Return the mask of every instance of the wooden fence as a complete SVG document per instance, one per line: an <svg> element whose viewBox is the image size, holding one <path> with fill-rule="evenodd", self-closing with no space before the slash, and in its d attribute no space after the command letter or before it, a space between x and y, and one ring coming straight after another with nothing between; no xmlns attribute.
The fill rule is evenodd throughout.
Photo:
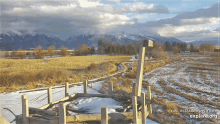
<svg viewBox="0 0 220 124"><path fill-rule="evenodd" d="M52 100L52 89L51 87L47 89L48 99L48 104L45 105L39 108L35 108L29 107L28 102L27 95L22 95L22 115L16 116L16 124L61 124L90 121L101 121L101 124L115 123L122 120L126 121L131 120L133 121L133 124L146 124L146 117L152 113L152 105L153 101L151 99L151 87L149 86L147 87L148 93L141 92L142 83L144 56L144 46L140 51L139 55L140 57L138 61L137 83L133 84L133 94L126 93L128 92L122 90L118 91L114 91L112 82L109 83L108 94L88 94L87 89L88 83L88 79L83 82L83 86L84 93L78 93L69 95L69 85L67 82L65 85L65 97L59 100L55 101ZM108 113L108 107L101 108L101 114L74 115L69 116L66 115L66 111L69 110L76 112L80 112L80 110L74 110L70 108L66 107L64 102L68 101L72 101L74 99L81 97L102 97L115 98L119 98L119 94L123 94L125 98L132 99L132 104L126 107L123 111L118 113ZM46 110L54 105L59 103L59 111L58 113L54 111ZM133 107L133 112L127 112L127 111ZM138 107L139 104L139 109Z"/></svg>
<svg viewBox="0 0 220 124"><path fill-rule="evenodd" d="M148 96L146 100L146 93L142 92L140 97L133 94L123 94L127 97L132 99L132 104L131 106L127 106L124 110L124 112L114 113L109 113L108 115L108 109L107 107L101 108L101 114L97 114L77 115L67 116L65 111L70 109L65 107L66 106L64 102L69 101L70 101L74 98L85 97L103 97L114 98L118 97L117 93L119 92L113 92L113 84L111 81L109 84L109 89L108 94L88 94L87 91L88 80L84 81L84 88L83 86L84 93L78 93L70 95L68 95L69 93L69 87L67 82L65 85L65 97L61 99L56 101L52 101L52 87L48 88L47 92L48 96L48 104L45 105L39 108L37 108L29 107L28 102L27 95L22 95L22 116L20 115L16 117L16 124L62 124L78 122L91 121L101 121L101 124L108 124L108 121L115 122L122 119L128 120L132 119L134 124L146 124L146 118L150 112L151 114L152 112L151 100L151 96L150 85L148 88ZM59 111L58 113L54 111L48 110L47 109L58 103L59 103ZM133 112L127 112L129 108L133 108ZM138 103L139 102L141 106L137 109ZM77 112L81 110L71 110ZM120 92L122 92L126 93L127 92L121 90ZM141 112L138 112L139 109L141 109ZM132 89L135 90L135 87ZM135 86L137 85L132 85Z"/></svg>

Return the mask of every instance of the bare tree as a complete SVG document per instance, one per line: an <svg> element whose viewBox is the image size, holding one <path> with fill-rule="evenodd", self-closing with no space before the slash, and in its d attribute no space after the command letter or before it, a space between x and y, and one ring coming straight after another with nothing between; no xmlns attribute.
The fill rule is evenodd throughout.
<svg viewBox="0 0 220 124"><path fill-rule="evenodd" d="M14 57L18 56L17 55L17 51L13 49L12 53L11 51L11 56Z"/></svg>
<svg viewBox="0 0 220 124"><path fill-rule="evenodd" d="M35 51L35 55L37 59L42 59L43 58L45 54L43 50L42 46L38 46L33 50Z"/></svg>
<svg viewBox="0 0 220 124"><path fill-rule="evenodd" d="M26 57L26 52L23 50L19 49L18 48L17 53L16 55L22 59L24 59L25 55ZM13 50L13 52L14 52L14 51Z"/></svg>
<svg viewBox="0 0 220 124"><path fill-rule="evenodd" d="M175 54L180 52L180 48L176 45L177 46L172 47L173 53Z"/></svg>
<svg viewBox="0 0 220 124"><path fill-rule="evenodd" d="M85 55L87 54L89 50L87 44L82 44L80 50L84 56Z"/></svg>
<svg viewBox="0 0 220 124"><path fill-rule="evenodd" d="M69 55L69 52L67 47L61 46L60 51L61 49L61 54L62 56L66 56Z"/></svg>
<svg viewBox="0 0 220 124"><path fill-rule="evenodd" d="M56 51L54 51L56 48L54 45L52 46L47 47L48 53L51 57L54 55L56 55Z"/></svg>
<svg viewBox="0 0 220 124"><path fill-rule="evenodd" d="M201 45L200 46L200 50L203 51L210 51L208 52L214 51L214 45L210 44L203 44Z"/></svg>

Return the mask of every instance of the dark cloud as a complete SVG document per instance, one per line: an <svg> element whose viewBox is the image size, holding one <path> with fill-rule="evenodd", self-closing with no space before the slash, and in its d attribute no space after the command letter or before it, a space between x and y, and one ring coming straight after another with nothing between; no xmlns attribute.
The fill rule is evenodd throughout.
<svg viewBox="0 0 220 124"><path fill-rule="evenodd" d="M53 33L59 35L66 33L70 35L73 34L78 34L86 32L93 32L98 31L103 33L107 32L124 31L130 33L140 33L145 34L154 35L159 32L163 28L169 26L176 28L179 26L194 25L201 25L205 24L214 23L212 18L218 18L218 13L220 13L218 9L218 4L213 5L209 8L203 9L199 9L195 11L191 12L187 12L181 13L174 17L152 21L148 21L144 23L138 23L138 19L130 19L123 14L128 13L169 13L169 9L164 6L160 5L148 5L134 4L125 6L124 9L119 8L115 8L112 6L98 3L93 3L94 5L88 3L83 6L90 6L88 7L82 7L80 1L44 1L40 0L38 1L20 1L0 2L2 11L0 16L1 20L1 31L12 30L28 30L29 32L46 33ZM211 37L212 36L216 36L211 32L193 31L191 32L185 32L177 34L175 33L176 37L184 39L184 37L190 38L190 37L194 38L206 34ZM19 10L13 11L16 7Z"/></svg>

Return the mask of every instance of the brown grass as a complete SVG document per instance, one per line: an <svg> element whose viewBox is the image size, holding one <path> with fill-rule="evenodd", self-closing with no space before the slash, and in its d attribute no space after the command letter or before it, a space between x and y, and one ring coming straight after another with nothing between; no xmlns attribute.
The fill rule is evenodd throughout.
<svg viewBox="0 0 220 124"><path fill-rule="evenodd" d="M158 81L159 84L161 84L161 87L165 88L163 89L171 93L173 93L181 96L184 97L189 100L195 102L202 104L209 104L215 106L220 107L220 105L217 104L217 103L207 100L200 98L196 96L192 96L186 93L181 92L175 89L163 84L165 81Z"/></svg>
<svg viewBox="0 0 220 124"><path fill-rule="evenodd" d="M7 92L14 91L18 90L18 88L23 86L24 89L29 89L36 88L37 84L46 84L43 86L59 85L63 84L67 82L73 83L85 80L84 75L88 75L89 79L96 78L106 75L114 73L117 69L116 63L121 63L119 62L127 61L131 56L73 56L71 57L65 57L46 59L15 59L17 60L11 59L0 59L0 85L1 87L0 92ZM71 82L69 79L69 77L73 79ZM97 70L95 71L96 66ZM85 70L88 69L88 71Z"/></svg>

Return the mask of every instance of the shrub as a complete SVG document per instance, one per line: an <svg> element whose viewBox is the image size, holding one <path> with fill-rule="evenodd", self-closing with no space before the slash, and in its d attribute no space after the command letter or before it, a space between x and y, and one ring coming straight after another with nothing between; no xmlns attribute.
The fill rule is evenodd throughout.
<svg viewBox="0 0 220 124"><path fill-rule="evenodd" d="M87 67L87 70L92 71L98 70L97 69L97 67L95 63L91 63L90 66Z"/></svg>
<svg viewBox="0 0 220 124"><path fill-rule="evenodd" d="M35 55L37 59L42 59L43 58L45 54L44 54L42 46L39 46L34 49L35 53L34 55Z"/></svg>
<svg viewBox="0 0 220 124"><path fill-rule="evenodd" d="M56 55L56 51L54 51L56 48L54 45L52 46L47 47L48 53L51 57L54 55Z"/></svg>
<svg viewBox="0 0 220 124"><path fill-rule="evenodd" d="M0 51L0 57L5 57L5 51Z"/></svg>
<svg viewBox="0 0 220 124"><path fill-rule="evenodd" d="M22 59L24 59L25 55L26 57L26 52L20 52L16 55Z"/></svg>
<svg viewBox="0 0 220 124"><path fill-rule="evenodd" d="M166 102L166 107L168 114L174 115L178 115L178 108L175 104L168 102ZM173 112L174 109L176 112Z"/></svg>
<svg viewBox="0 0 220 124"><path fill-rule="evenodd" d="M70 54L67 47L61 46L60 51L61 49L61 54L62 56L66 56Z"/></svg>
<svg viewBox="0 0 220 124"><path fill-rule="evenodd" d="M136 74L133 70L133 72L128 73L127 72L126 77L130 78L134 79L132 78L136 78Z"/></svg>
<svg viewBox="0 0 220 124"><path fill-rule="evenodd" d="M130 87L132 82L131 79L125 78L126 79L122 79L122 85L125 87Z"/></svg>

